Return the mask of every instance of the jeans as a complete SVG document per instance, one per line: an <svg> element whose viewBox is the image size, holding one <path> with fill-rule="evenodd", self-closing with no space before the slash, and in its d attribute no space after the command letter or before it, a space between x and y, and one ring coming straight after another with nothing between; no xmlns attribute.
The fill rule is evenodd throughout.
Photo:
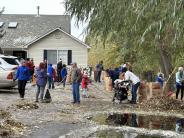
<svg viewBox="0 0 184 138"><path fill-rule="evenodd" d="M176 95L176 99L178 99L178 96L181 89L181 101L183 98L184 86L180 85L182 84L176 83L176 89L177 87Z"/></svg>
<svg viewBox="0 0 184 138"><path fill-rule="evenodd" d="M72 83L72 89L73 97L73 101L74 103L79 102L80 102L80 96L79 89L80 83L76 82Z"/></svg>
<svg viewBox="0 0 184 138"><path fill-rule="evenodd" d="M97 80L96 78L97 82L101 82L101 75L102 71L97 71Z"/></svg>
<svg viewBox="0 0 184 138"><path fill-rule="evenodd" d="M25 89L27 81L25 80L18 80L18 87L19 93L21 98L24 98L25 93Z"/></svg>
<svg viewBox="0 0 184 138"><path fill-rule="evenodd" d="M47 88L51 89L51 85L53 90L54 88L54 84L53 77L50 77L49 75L48 79L49 87Z"/></svg>
<svg viewBox="0 0 184 138"><path fill-rule="evenodd" d="M62 79L61 74L61 70L57 70L57 81L60 82L61 82Z"/></svg>
<svg viewBox="0 0 184 138"><path fill-rule="evenodd" d="M38 101L38 98L40 94L40 99L43 100L44 98L44 94L45 86L41 86L37 85L37 90L36 97L36 101Z"/></svg>
<svg viewBox="0 0 184 138"><path fill-rule="evenodd" d="M65 89L66 81L66 75L63 79L63 86Z"/></svg>
<svg viewBox="0 0 184 138"><path fill-rule="evenodd" d="M132 92L131 90L132 94L132 101L135 102L136 102L137 96L137 91L140 85L140 82L137 83L132 86Z"/></svg>

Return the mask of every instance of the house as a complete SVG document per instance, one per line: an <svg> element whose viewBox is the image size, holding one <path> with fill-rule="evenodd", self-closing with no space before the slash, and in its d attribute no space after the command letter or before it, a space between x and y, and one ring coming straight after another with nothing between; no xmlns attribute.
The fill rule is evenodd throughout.
<svg viewBox="0 0 184 138"><path fill-rule="evenodd" d="M87 67L88 52L89 46L78 39L71 35L71 29L70 25L71 23L71 19L69 15L20 15L6 14L2 14L0 17L0 46L5 54L16 56L20 58L33 58L36 65L37 65L42 61L46 59L49 63L56 64L62 58L63 63L68 65L72 62L77 62L79 66L83 67Z"/></svg>

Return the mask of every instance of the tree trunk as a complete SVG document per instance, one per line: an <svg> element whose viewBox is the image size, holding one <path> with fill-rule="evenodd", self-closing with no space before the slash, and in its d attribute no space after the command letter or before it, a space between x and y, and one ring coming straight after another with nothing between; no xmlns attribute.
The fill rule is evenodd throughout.
<svg viewBox="0 0 184 138"><path fill-rule="evenodd" d="M160 59L162 72L163 72L166 78L168 78L172 70L171 59L170 55L166 52L161 44L159 46Z"/></svg>
<svg viewBox="0 0 184 138"><path fill-rule="evenodd" d="M164 73L166 79L167 78L168 80L165 85L163 91L164 91L164 95L167 95L167 92L173 89L172 86L172 82L173 80L171 76L170 77L172 70L171 57L163 47L162 43L160 43L159 46L160 59L162 72Z"/></svg>

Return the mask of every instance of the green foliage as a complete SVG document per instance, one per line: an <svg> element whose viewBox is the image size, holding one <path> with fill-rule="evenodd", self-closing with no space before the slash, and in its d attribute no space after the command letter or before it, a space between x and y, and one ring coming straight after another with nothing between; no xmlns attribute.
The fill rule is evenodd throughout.
<svg viewBox="0 0 184 138"><path fill-rule="evenodd" d="M184 58L183 59L184 47L183 45L184 41L184 0L113 0L65 0L67 12L75 16L81 21L89 20L88 30L90 39L87 42L93 46L89 56L99 57L93 61L104 59L107 66L117 65L126 61L130 61L139 73L145 70L162 68L168 75L168 71L172 70L172 66L178 66L179 64L183 64ZM106 49L103 49L103 44Z"/></svg>

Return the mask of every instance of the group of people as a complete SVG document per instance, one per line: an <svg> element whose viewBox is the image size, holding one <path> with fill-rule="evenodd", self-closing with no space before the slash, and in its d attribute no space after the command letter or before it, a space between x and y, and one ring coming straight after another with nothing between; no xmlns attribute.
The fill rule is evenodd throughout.
<svg viewBox="0 0 184 138"><path fill-rule="evenodd" d="M91 69L87 68L82 70L81 69L77 67L77 63L75 62L71 64L71 70L69 74L65 64L62 64L62 60L61 60L57 63L57 67L56 71L52 65L53 64L48 64L46 60L40 63L38 67L35 67L33 59L29 59L27 60L21 60L21 65L18 69L15 77L14 80L18 80L18 88L21 100L22 99L24 99L25 91L25 89L27 81L33 81L34 76L36 79L37 90L36 97L36 102L38 102L39 96L41 101L45 100L44 99L44 92L47 84L49 90L50 89L54 89L55 88L54 84L54 80L60 83L63 83L63 88L65 88L66 83L67 75L70 74L72 87L73 101L72 103L80 103L80 97L79 88L81 83L82 93L82 97L85 97L83 98L89 97L88 90L88 85L91 81L90 80ZM134 74L130 65L129 64L125 64L120 67L113 70L112 69L106 70L106 71L112 79L113 85L114 87L114 83L117 78L118 80L120 75L124 77L120 78L126 81L130 81L132 85L131 90L132 98L130 102L130 103L135 104L136 104L137 98L137 91L140 85L140 80L138 76ZM184 85L184 71L183 67L179 67L177 72L176 75L176 99L178 99L179 92L181 91L181 100L183 99ZM95 81L97 82L101 82L101 76L102 72L104 69L103 65L103 61L100 61L96 66L96 72ZM164 77L163 73L158 73L156 80L156 81L160 83L161 87L163 87L164 83Z"/></svg>
<svg viewBox="0 0 184 138"><path fill-rule="evenodd" d="M131 83L131 93L132 97L130 101L131 104L136 104L137 100L137 92L140 85L140 80L138 76L134 73L131 66L129 66L131 65L127 63L125 64L124 64L120 67L119 68L111 69L106 70L106 71L111 79L112 79L112 85L114 88L116 80L121 79L119 80L128 81Z"/></svg>
<svg viewBox="0 0 184 138"><path fill-rule="evenodd" d="M33 59L29 60L21 60L21 65L18 67L16 75L14 79L14 81L18 79L18 88L21 100L22 99L24 99L25 93L25 88L28 81L32 81L35 76L36 80L37 89L36 98L36 102L38 102L38 98L40 95L40 100L43 101L44 99L44 93L47 82L48 82L48 89L54 89L54 85L55 71L51 64L47 65L47 61L44 61L40 63L38 67L35 67L34 64ZM63 85L65 88L65 82L67 74L67 71L65 63L63 66L62 64L62 70L60 70L60 75L58 76L64 78Z"/></svg>
<svg viewBox="0 0 184 138"><path fill-rule="evenodd" d="M65 88L66 83L67 75L70 74L71 82L72 86L73 102L71 103L75 103L79 104L80 102L80 98L79 87L81 83L83 85L81 85L83 92L82 94L84 98L85 98L89 96L87 90L88 92L88 85L90 82L90 80L88 76L88 69L84 69L83 71L77 67L77 62L71 63L71 70L69 74L65 64L62 64L62 63L61 59L57 64L57 76L55 70L52 64L48 64L46 60L40 63L38 67L34 67L33 59L31 59L31 62L27 60L21 60L21 65L18 67L16 75L14 79L14 81L18 79L18 88L21 100L22 99L24 99L25 93L25 88L28 81L32 81L32 77L36 78L36 85L37 87L36 98L35 102L39 102L39 97L41 102L44 102L44 99L45 89L47 85L47 89L53 89L55 88L54 83L55 80L59 83L63 83L63 88Z"/></svg>

